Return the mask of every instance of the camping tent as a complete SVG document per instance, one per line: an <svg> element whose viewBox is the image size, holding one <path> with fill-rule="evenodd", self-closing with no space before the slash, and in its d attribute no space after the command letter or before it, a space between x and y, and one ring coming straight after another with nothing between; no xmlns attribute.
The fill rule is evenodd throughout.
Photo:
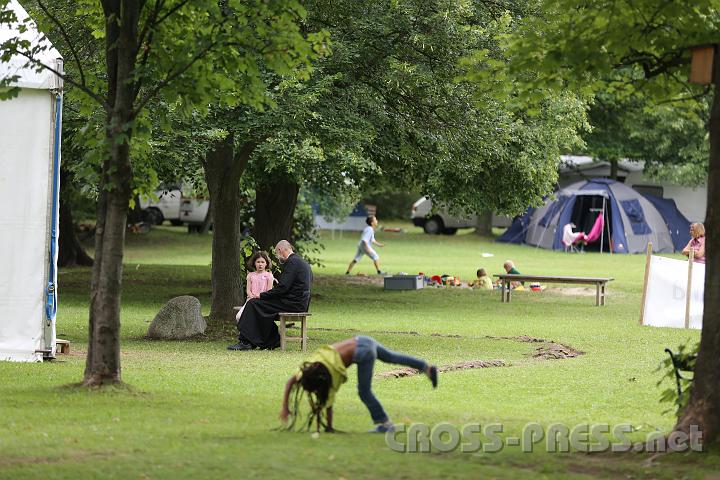
<svg viewBox="0 0 720 480"><path fill-rule="evenodd" d="M576 225L575 231L589 232L598 220L598 215L603 215L603 227L600 237L587 245L586 249L622 253L645 253L648 242L652 242L654 253L668 253L682 249L689 240L689 222L677 209L673 202L657 198L649 199L622 183L601 178L577 182L556 193L555 198L547 201L542 207L528 209L524 215L516 218L508 229L497 241L509 243L523 243L549 249L561 250L565 247L562 242L563 229L569 222Z"/></svg>
<svg viewBox="0 0 720 480"><path fill-rule="evenodd" d="M62 84L62 79L49 71L27 66L27 59L15 55L7 62L0 62L0 79L11 79L10 86L19 88L18 96L0 103L0 244L0 360L25 361L40 361L55 354L56 271ZM36 59L58 71L62 71L62 58L32 23L25 23L29 16L16 0L10 0L2 15L6 19L10 18L6 12L13 12L18 21L0 24L0 43L19 36L34 46L40 46Z"/></svg>

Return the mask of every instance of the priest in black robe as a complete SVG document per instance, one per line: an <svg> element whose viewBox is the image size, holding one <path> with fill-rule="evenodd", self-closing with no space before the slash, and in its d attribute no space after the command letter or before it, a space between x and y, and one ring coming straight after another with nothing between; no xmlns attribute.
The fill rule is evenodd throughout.
<svg viewBox="0 0 720 480"><path fill-rule="evenodd" d="M291 244L285 240L280 240L274 250L280 262L284 264L284 268L275 287L260 294L259 298L251 299L246 303L238 323L239 336L237 344L229 346L229 350L273 349L280 347L280 336L275 321L279 312L306 312L309 306L312 277L312 271L309 264L293 251Z"/></svg>

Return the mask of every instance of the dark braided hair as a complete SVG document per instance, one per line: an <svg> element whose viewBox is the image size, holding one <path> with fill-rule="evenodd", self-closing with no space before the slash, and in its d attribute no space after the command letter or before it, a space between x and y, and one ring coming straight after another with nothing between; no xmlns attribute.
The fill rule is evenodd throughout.
<svg viewBox="0 0 720 480"><path fill-rule="evenodd" d="M300 430L305 430L309 431L315 422L317 431L319 431L321 426L327 429L327 422L325 408L329 394L330 387L332 383L332 378L329 371L326 366L319 362L305 362L300 368L301 372L301 376L295 384L291 393L292 397L292 407L290 411L292 418L291 422L287 425L287 430L294 429L299 413L300 402L304 392L307 392L310 411L303 425L300 426Z"/></svg>

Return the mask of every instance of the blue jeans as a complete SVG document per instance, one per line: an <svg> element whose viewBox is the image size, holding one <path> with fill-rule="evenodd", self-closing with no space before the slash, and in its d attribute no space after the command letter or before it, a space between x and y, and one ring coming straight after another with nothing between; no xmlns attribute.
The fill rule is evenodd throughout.
<svg viewBox="0 0 720 480"><path fill-rule="evenodd" d="M355 353L352 360L357 364L358 386L358 393L362 401L368 409L374 423L383 423L389 420L387 415L382 406L371 390L371 385L375 360L378 359L384 362L402 365L423 371L428 367L426 362L411 356L389 350L372 338L365 336L357 336Z"/></svg>

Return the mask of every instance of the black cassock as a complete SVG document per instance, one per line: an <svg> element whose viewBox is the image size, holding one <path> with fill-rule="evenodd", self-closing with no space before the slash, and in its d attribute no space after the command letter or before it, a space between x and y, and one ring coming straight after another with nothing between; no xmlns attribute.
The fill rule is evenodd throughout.
<svg viewBox="0 0 720 480"><path fill-rule="evenodd" d="M238 323L239 337L240 342L248 343L258 348L274 348L280 343L278 328L275 322L278 312L306 312L309 306L312 277L312 271L309 264L296 254L291 254L284 264L284 269L279 278L278 284L272 289L260 294L259 298L249 300L246 304Z"/></svg>

